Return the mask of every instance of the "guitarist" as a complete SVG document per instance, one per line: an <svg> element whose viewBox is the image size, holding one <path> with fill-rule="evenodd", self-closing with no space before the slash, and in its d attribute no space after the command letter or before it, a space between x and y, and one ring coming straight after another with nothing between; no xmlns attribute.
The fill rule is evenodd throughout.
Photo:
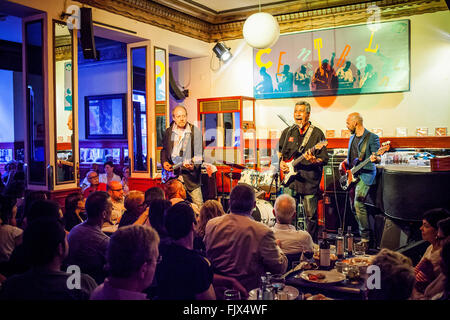
<svg viewBox="0 0 450 320"><path fill-rule="evenodd" d="M352 135L349 140L347 159L342 162L339 167L340 174L343 174L356 164L370 157L371 162L362 168L359 174L359 180L356 184L356 187L350 189L350 195L352 211L355 212L361 237L361 241L367 248L370 237L370 229L368 219L367 209L364 202L371 186L375 184L376 170L375 163L381 162L381 157L374 155L380 147L379 137L373 133L364 128L363 123L363 119L360 114L355 112L348 115L346 122L347 127Z"/></svg>
<svg viewBox="0 0 450 320"><path fill-rule="evenodd" d="M161 151L161 161L165 170L169 171L173 170L173 165L179 162L183 162L180 172L180 176L182 177L187 194L191 197L192 201L200 208L203 203L203 198L201 190L201 172L203 145L203 139L200 130L192 124L187 121L187 111L184 106L178 105L173 109L172 114L173 121L166 130L163 137L163 147Z"/></svg>
<svg viewBox="0 0 450 320"><path fill-rule="evenodd" d="M304 211L305 210L307 230L313 238L313 241L317 243L318 230L317 207L318 200L317 195L322 174L322 167L328 162L328 155L325 147L321 149L311 152L309 151L305 153L305 159L301 161L299 165L295 167L297 173L291 183L285 187L285 192L293 196L299 202L301 196L303 200ZM300 101L295 104L294 115L295 124L285 129L282 133L279 142L280 169L284 172L288 172L290 170L285 162L293 157L293 161L307 150L311 148L319 142L325 140L323 132L318 128L313 126L309 120L310 117L311 107L309 103L305 101Z"/></svg>

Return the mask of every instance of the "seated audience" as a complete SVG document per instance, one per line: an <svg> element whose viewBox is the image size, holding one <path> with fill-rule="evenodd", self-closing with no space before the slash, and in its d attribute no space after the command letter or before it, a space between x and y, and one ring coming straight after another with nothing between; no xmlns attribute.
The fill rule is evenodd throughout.
<svg viewBox="0 0 450 320"><path fill-rule="evenodd" d="M450 217L450 213L444 208L436 208L428 211L424 213L422 225L420 229L422 233L422 239L430 243L430 244L422 258L416 266L415 269L416 278L415 291L423 293L426 287L437 277L440 272L440 257L441 243L437 240L438 224L439 221L444 219Z"/></svg>
<svg viewBox="0 0 450 320"><path fill-rule="evenodd" d="M68 237L69 247L69 253L66 262L67 265L78 265L82 272L86 273L95 279L97 283L102 283L106 275L104 268L106 260L106 251L109 241L109 237L100 230L105 220L109 220L111 215L112 205L110 197L108 193L102 191L98 191L93 193L87 198L86 203L87 220L73 228L70 232Z"/></svg>
<svg viewBox="0 0 450 320"><path fill-rule="evenodd" d="M182 182L177 179L172 179L165 184L166 194L167 199L171 201L172 205L174 205L182 201L187 201L186 198L187 198L186 191L184 187ZM196 204L189 202L194 211L197 221L200 211L199 207Z"/></svg>
<svg viewBox="0 0 450 320"><path fill-rule="evenodd" d="M90 182L88 180L88 174L86 174L85 178L83 180L80 185L80 187L82 188L82 192L83 191L88 187L90 186ZM93 171L99 174L99 171L98 164L94 162L93 164L92 162L91 168L88 173L91 171Z"/></svg>
<svg viewBox="0 0 450 320"><path fill-rule="evenodd" d="M102 231L105 232L112 233L116 231L118 227L121 218L125 210L124 203L124 197L123 188L121 183L116 181L112 181L108 183L107 188L108 192L111 197L111 199L113 206L111 217L110 221L105 221L102 227Z"/></svg>
<svg viewBox="0 0 450 320"><path fill-rule="evenodd" d="M160 239L160 245L168 243L169 239L170 239L164 225L164 217L165 213L172 205L170 201L162 199L159 199L151 201L149 209L149 222L152 227L157 231Z"/></svg>
<svg viewBox="0 0 450 320"><path fill-rule="evenodd" d="M75 192L68 195L65 200L65 210L64 217L65 227L68 232L75 226L85 221L86 220L85 207L85 200L80 192Z"/></svg>
<svg viewBox="0 0 450 320"><path fill-rule="evenodd" d="M441 255L439 264L440 268L440 272L432 282L428 286L427 285L422 295L418 290L414 289L412 299L429 300L433 300L440 299L444 295L447 278L448 270L444 270L447 268L448 264L444 259L445 254L443 251L442 246L446 241L450 239L450 217L438 222L438 230L436 238L437 242L439 242L439 246L441 247Z"/></svg>
<svg viewBox="0 0 450 320"><path fill-rule="evenodd" d="M215 292L212 284L213 278L213 273L211 265L207 259L203 257L193 250L193 242L195 226L196 222L194 213L191 207L186 202L180 202L168 209L165 218L165 227L172 241L170 244L161 247L162 262L157 266L156 272L156 276L158 288L158 298L162 300L208 300L215 299Z"/></svg>
<svg viewBox="0 0 450 320"><path fill-rule="evenodd" d="M118 175L114 173L114 165L112 161L106 161L104 164L104 169L105 173L99 175L99 179L100 183L108 184L112 181L116 181L120 183L121 183L121 179Z"/></svg>
<svg viewBox="0 0 450 320"><path fill-rule="evenodd" d="M18 206L17 219L18 227L23 228L21 229L26 229L27 220L27 216L34 201L39 200L47 200L47 194L43 191L28 191L25 196L23 205L22 206Z"/></svg>
<svg viewBox="0 0 450 320"><path fill-rule="evenodd" d="M123 169L123 176L121 182L121 183L123 187L123 191L125 196L127 196L129 192L128 180L130 176L130 169L128 166L124 166Z"/></svg>
<svg viewBox="0 0 450 320"><path fill-rule="evenodd" d="M145 202L149 205L153 200L157 200L159 199L164 200L165 198L165 194L163 189L159 187L151 187L145 191Z"/></svg>
<svg viewBox="0 0 450 320"><path fill-rule="evenodd" d="M89 171L86 176L89 183L89 186L82 190L84 198L87 198L92 192L99 191L106 191L108 186L104 183L100 183L99 180L99 176L97 172L93 171Z"/></svg>
<svg viewBox="0 0 450 320"><path fill-rule="evenodd" d="M27 218L27 223L30 223L35 220L41 218L49 217L59 219L63 222L63 214L61 209L59 205L56 201L50 200L35 200L32 204L29 212Z"/></svg>
<svg viewBox="0 0 450 320"><path fill-rule="evenodd" d="M159 237L156 231L152 227L134 225L122 228L113 234L111 237L107 251L107 268L109 276L106 278L104 283L97 287L91 295L91 300L146 300L146 294L141 292L152 284L159 255L158 247L159 243Z"/></svg>
<svg viewBox="0 0 450 320"><path fill-rule="evenodd" d="M194 249L198 251L201 255L206 255L206 248L203 239L205 235L205 230L207 222L213 218L224 215L225 214L221 203L216 200L207 200L201 207L197 226L196 230L196 234L194 240Z"/></svg>
<svg viewBox="0 0 450 320"><path fill-rule="evenodd" d="M138 225L142 225L146 224L149 225L148 218L149 213L147 209L147 205L145 202L144 194L142 191L132 190L129 194L125 199L124 205L126 210L121 219L118 227L120 228L125 226L134 224Z"/></svg>
<svg viewBox="0 0 450 320"><path fill-rule="evenodd" d="M81 274L80 285L82 289L69 288L67 284L72 282L69 278L72 274L61 271L62 262L67 255L68 247L66 234L62 222L53 218L48 217L44 218L40 218L30 223L24 233L24 237L23 242L26 254L30 261L32 268L24 274L12 276L3 283L0 293L0 299L5 300L85 300L89 299L90 294L97 285L93 279L85 274Z"/></svg>
<svg viewBox="0 0 450 320"><path fill-rule="evenodd" d="M22 241L22 237L23 231L15 226L16 225L15 218L17 210L15 198L7 197L0 195L0 272L2 271L1 264L8 262L13 251Z"/></svg>
<svg viewBox="0 0 450 320"><path fill-rule="evenodd" d="M230 195L230 214L223 215L212 219L207 223L204 240L208 259L212 262L215 272L236 279L249 291L259 286L261 276L268 272L276 274L285 273L287 266L287 258L276 244L274 234L267 226L252 219L251 214L256 204L254 188L245 184L240 184L233 188Z"/></svg>
<svg viewBox="0 0 450 320"><path fill-rule="evenodd" d="M296 214L296 206L295 199L287 194L282 194L276 199L274 209L274 214L276 218L276 224L271 228L274 232L275 238L281 249L286 254L296 254L305 251L313 251L313 241L311 236L308 232L296 229L291 223Z"/></svg>
<svg viewBox="0 0 450 320"><path fill-rule="evenodd" d="M380 289L375 289L377 288L367 290L368 298L370 300L407 300L410 298L414 285L415 278L411 260L402 254L385 248L380 251L375 257L372 262L372 264L378 266L380 269Z"/></svg>

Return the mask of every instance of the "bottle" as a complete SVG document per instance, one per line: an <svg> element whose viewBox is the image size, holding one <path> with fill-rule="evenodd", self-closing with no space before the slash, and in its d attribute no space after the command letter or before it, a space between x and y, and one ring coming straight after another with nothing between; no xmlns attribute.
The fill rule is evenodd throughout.
<svg viewBox="0 0 450 320"><path fill-rule="evenodd" d="M352 256L353 254L353 235L351 231L351 226L348 226L348 230L346 236L345 235L346 241L346 255L348 256Z"/></svg>
<svg viewBox="0 0 450 320"><path fill-rule="evenodd" d="M319 247L319 251L320 267L325 268L329 268L330 266L330 243L328 242L327 235L326 231L323 231L323 239Z"/></svg>
<svg viewBox="0 0 450 320"><path fill-rule="evenodd" d="M336 238L336 251L337 257L340 261L341 260L344 258L345 250L345 245L343 233L342 227L338 229L338 234Z"/></svg>

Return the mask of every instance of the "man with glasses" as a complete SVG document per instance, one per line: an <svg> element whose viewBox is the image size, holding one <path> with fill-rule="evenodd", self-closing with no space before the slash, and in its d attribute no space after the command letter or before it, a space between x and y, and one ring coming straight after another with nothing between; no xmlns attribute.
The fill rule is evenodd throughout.
<svg viewBox="0 0 450 320"><path fill-rule="evenodd" d="M163 139L163 148L161 151L161 160L164 170L169 172L174 171L173 166L182 163L180 174L182 178L188 195L197 206L201 207L203 203L203 198L201 190L201 170L203 146L203 139L200 130L192 124L187 121L187 111L185 107L179 105L174 108L172 113L173 121L170 126L165 132Z"/></svg>
<svg viewBox="0 0 450 320"><path fill-rule="evenodd" d="M100 183L99 180L99 176L97 172L95 171L89 171L86 176L88 181L90 185L86 188L83 190L83 194L84 198L87 198L92 192L99 191L106 191L108 186L104 183Z"/></svg>
<svg viewBox="0 0 450 320"><path fill-rule="evenodd" d="M101 231L111 233L116 231L119 223L122 216L125 211L124 202L124 196L123 187L121 183L117 181L110 181L107 186L107 191L111 198L113 206L111 217L110 221L105 221Z"/></svg>

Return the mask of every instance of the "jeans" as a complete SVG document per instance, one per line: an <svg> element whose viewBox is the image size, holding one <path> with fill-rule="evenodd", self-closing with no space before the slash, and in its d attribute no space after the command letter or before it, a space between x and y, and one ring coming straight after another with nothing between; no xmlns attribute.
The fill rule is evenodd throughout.
<svg viewBox="0 0 450 320"><path fill-rule="evenodd" d="M193 203L197 205L199 209L202 207L203 203L203 199L201 187L199 187L191 191L186 190L187 194L192 200Z"/></svg>
<svg viewBox="0 0 450 320"><path fill-rule="evenodd" d="M352 211L354 211L356 215L356 219L358 223L360 233L362 240L369 241L370 239L370 229L369 225L368 214L366 206L364 202L367 196L370 186L365 184L362 180L359 180L354 189L355 190L351 190L350 197L352 199L351 203L352 207Z"/></svg>

